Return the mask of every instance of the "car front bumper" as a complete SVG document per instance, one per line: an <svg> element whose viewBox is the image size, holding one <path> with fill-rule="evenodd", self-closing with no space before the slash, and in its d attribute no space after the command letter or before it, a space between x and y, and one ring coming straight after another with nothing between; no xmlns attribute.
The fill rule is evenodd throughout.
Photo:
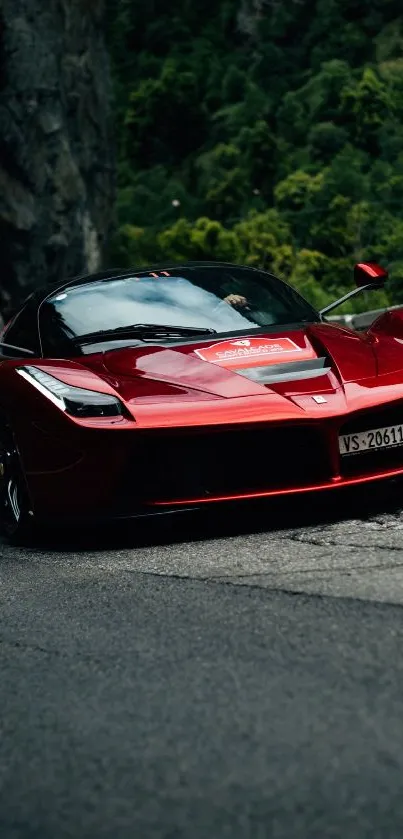
<svg viewBox="0 0 403 839"><path fill-rule="evenodd" d="M403 409L396 404L345 416L333 417L319 422L310 420L286 423L264 422L208 427L115 430L79 429L71 436L55 436L37 427L21 438L20 447L34 514L39 517L64 518L127 518L194 509L203 505L323 491L394 478L403 475L403 445L344 458L340 456L338 438L340 433L391 424L403 417Z"/></svg>

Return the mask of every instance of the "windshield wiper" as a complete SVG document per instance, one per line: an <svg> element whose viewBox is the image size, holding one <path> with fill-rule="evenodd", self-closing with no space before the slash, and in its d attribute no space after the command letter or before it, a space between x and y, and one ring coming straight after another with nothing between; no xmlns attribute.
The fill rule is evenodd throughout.
<svg viewBox="0 0 403 839"><path fill-rule="evenodd" d="M179 337L186 336L216 334L216 329L205 327L190 327L159 324L150 324L136 324L104 330L99 330L75 337L73 343L81 343L101 340L105 338L109 338L129 336L149 337L153 338L162 337Z"/></svg>

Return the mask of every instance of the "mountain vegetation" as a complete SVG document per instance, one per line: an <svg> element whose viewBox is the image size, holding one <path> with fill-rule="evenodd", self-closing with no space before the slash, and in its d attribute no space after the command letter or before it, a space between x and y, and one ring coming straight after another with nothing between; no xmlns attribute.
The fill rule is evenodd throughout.
<svg viewBox="0 0 403 839"><path fill-rule="evenodd" d="M319 307L351 288L353 262L363 260L381 261L392 273L388 294L378 293L348 306L366 308L403 301L403 19L401 0L228 0L148 0L109 0L107 32L114 76L118 169L116 232L111 243L109 262L123 267L176 259L215 259L263 266L291 282Z"/></svg>

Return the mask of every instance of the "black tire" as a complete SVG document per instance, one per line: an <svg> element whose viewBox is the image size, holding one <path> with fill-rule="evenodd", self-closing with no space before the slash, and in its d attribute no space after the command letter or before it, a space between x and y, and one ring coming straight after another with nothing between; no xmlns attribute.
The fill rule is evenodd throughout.
<svg viewBox="0 0 403 839"><path fill-rule="evenodd" d="M34 520L25 478L15 438L10 425L4 420L0 418L0 533L9 543L18 544L26 542L33 534Z"/></svg>

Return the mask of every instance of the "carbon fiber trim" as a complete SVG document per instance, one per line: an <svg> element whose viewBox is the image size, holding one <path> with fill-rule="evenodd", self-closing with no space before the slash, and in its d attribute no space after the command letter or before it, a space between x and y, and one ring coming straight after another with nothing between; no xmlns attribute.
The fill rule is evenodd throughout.
<svg viewBox="0 0 403 839"><path fill-rule="evenodd" d="M280 364L246 368L239 368L234 371L253 381L263 384L312 378L323 376L331 370L330 363L326 357L322 357L316 359L299 362L288 362Z"/></svg>

